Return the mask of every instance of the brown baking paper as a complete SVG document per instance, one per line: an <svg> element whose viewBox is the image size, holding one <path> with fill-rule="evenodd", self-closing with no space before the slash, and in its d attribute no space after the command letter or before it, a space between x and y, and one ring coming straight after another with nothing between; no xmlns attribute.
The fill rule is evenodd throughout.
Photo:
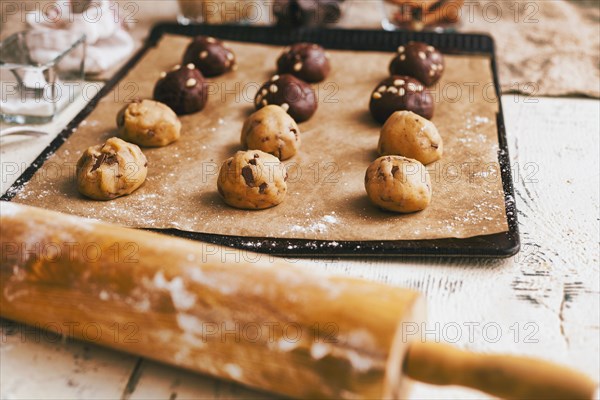
<svg viewBox="0 0 600 400"><path fill-rule="evenodd" d="M202 112L182 117L182 136L178 142L163 148L144 149L149 165L148 180L132 195L105 202L89 200L78 194L74 181L74 166L84 149L102 142L115 134L115 116L122 105L133 97L150 97L159 73L178 63L189 39L175 36L165 36L157 47L149 51L110 94L106 96L59 150L43 166L14 201L135 227L168 228L208 233L252 237L298 238L332 240L380 240L462 238L508 231L497 157L498 146L496 116L498 105L492 83L490 60L484 56L446 56L446 73L440 85L432 90L436 98L435 122L445 142L444 159L429 166L433 189L433 202L425 211L406 216L380 211L368 202L363 181L366 168L377 156L376 150L380 126L372 120L368 110L369 97L376 84L385 77L392 53L331 51L332 72L326 81L318 85L319 109L311 120L300 125L302 142L300 153L286 162L289 174L287 199L280 205L271 209L259 211L236 210L225 205L219 196L216 185L218 170L222 162L240 149L240 132L244 120L253 110L253 98L258 87L273 74L275 61L281 49L277 47L230 42L239 60L239 70L212 80L208 105Z"/></svg>

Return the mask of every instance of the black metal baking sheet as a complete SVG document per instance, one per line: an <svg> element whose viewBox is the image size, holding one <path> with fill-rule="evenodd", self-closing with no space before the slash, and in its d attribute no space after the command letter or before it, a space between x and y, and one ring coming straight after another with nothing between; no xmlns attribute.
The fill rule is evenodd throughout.
<svg viewBox="0 0 600 400"><path fill-rule="evenodd" d="M153 28L145 44L119 71L51 143L0 199L11 200L33 176L48 157L52 154L67 140L74 130L92 111L100 99L110 92L113 88L150 48L154 47L164 34L172 34L188 36L209 35L228 40L286 46L295 42L305 41L319 43L329 49L361 51L395 51L398 45L413 40L426 42L449 54L482 54L490 56L496 93L500 101L500 88L497 73L493 39L487 35L471 34L421 32L331 29L301 28L292 30L272 27L255 27L235 25L192 25L184 26L172 23L160 23ZM475 257L507 257L517 254L520 248L517 216L501 100L497 117L499 148L498 157L504 189L508 232L461 239L452 238L429 240L373 241L335 241L271 238L256 238L187 232L170 229L164 230L153 230L162 233L247 250L287 256L452 256Z"/></svg>

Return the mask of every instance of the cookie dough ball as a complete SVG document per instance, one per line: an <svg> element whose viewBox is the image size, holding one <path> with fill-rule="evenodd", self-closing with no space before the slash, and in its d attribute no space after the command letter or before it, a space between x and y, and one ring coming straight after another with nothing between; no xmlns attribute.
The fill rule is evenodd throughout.
<svg viewBox="0 0 600 400"><path fill-rule="evenodd" d="M201 72L196 69L194 65L190 63L182 67L179 65L175 66L169 73L163 72L158 82L156 83L153 96L155 100L165 104L171 108L178 115L182 115L194 113L201 110L205 107L207 100L207 90L204 78Z"/></svg>
<svg viewBox="0 0 600 400"><path fill-rule="evenodd" d="M314 91L310 85L290 74L275 75L260 88L255 97L255 106L257 110L272 104L279 105L298 123L303 122L311 118L317 108L317 99Z"/></svg>
<svg viewBox="0 0 600 400"><path fill-rule="evenodd" d="M109 139L103 144L89 147L78 161L76 168L77 187L80 193L95 200L108 200L130 194L142 185L146 178L147 172L147 159L138 146L114 137Z"/></svg>
<svg viewBox="0 0 600 400"><path fill-rule="evenodd" d="M398 52L390 64L389 70L391 75L406 75L414 77L427 86L432 86L441 78L444 68L444 59L442 53L432 46L421 42L409 42L407 45L398 47Z"/></svg>
<svg viewBox="0 0 600 400"><path fill-rule="evenodd" d="M438 160L443 156L443 141L435 125L430 121L410 111L397 111L386 122L381 131L378 148L379 155L398 155L414 159L426 165Z"/></svg>
<svg viewBox="0 0 600 400"><path fill-rule="evenodd" d="M150 100L137 100L123 107L117 116L117 124L119 131L119 136L124 140L141 146L150 147L158 147L165 146L177 140L180 136L181 124L176 115L169 107L161 103Z"/></svg>
<svg viewBox="0 0 600 400"><path fill-rule="evenodd" d="M280 106L274 105L269 105L252 114L245 122L242 129L241 138L243 148L260 150L275 156L281 160L285 160L294 156L297 152L300 145L300 131L294 120Z"/></svg>
<svg viewBox="0 0 600 400"><path fill-rule="evenodd" d="M346 0L275 0L271 1L273 14L277 21L277 25L282 26L287 28L292 27L308 26L312 27L326 24L330 24L338 22L342 14L342 3Z"/></svg>
<svg viewBox="0 0 600 400"><path fill-rule="evenodd" d="M270 208L279 204L283 201L287 192L287 173L284 167L276 157L258 150L240 151L223 163L221 167L218 179L218 191L228 205L236 208L253 210Z"/></svg>
<svg viewBox="0 0 600 400"><path fill-rule="evenodd" d="M195 65L202 73L205 77L213 77L221 75L237 68L236 59L235 55L231 49L224 45L222 41L209 36L198 36L188 45L183 57L183 64L186 65L190 63Z"/></svg>
<svg viewBox="0 0 600 400"><path fill-rule="evenodd" d="M320 45L309 43L299 43L291 46L284 50L277 62L278 74L291 74L304 81L314 83L323 81L329 73L331 68L329 58L324 49Z"/></svg>
<svg viewBox="0 0 600 400"><path fill-rule="evenodd" d="M423 210L430 204L432 192L429 174L423 164L415 160L399 156L385 156L377 159L368 167L365 177L365 187L370 200L377 206L385 210L403 213L409 213Z"/></svg>
<svg viewBox="0 0 600 400"><path fill-rule="evenodd" d="M419 81L408 76L404 76L394 75L380 82L372 93L370 101L370 111L375 120L383 124L394 112L404 110L413 112L425 118L430 119L433 117L434 103L430 94Z"/></svg>

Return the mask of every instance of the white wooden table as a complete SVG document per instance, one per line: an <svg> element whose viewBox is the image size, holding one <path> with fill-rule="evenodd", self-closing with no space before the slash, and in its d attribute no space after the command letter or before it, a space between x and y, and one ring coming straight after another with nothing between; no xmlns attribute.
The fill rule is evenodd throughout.
<svg viewBox="0 0 600 400"><path fill-rule="evenodd" d="M308 268L318 268L333 273L355 276L422 291L428 298L429 318L425 335L428 340L454 341L459 346L477 351L510 353L540 357L572 366L598 379L600 371L600 346L599 161L600 105L598 100L541 98L529 99L516 95L504 95L503 102L516 189L516 196L523 247L520 254L510 259L367 259L303 260ZM85 343L73 341L4 321L0 330L0 399L63 399L67 398L106 399L268 398L269 396L228 383ZM50 140L52 136L42 139L5 138L0 141L0 164L2 168L2 192L8 187L7 165L16 162L20 171L29 164ZM483 398L480 393L457 388L440 388L416 383L411 398Z"/></svg>

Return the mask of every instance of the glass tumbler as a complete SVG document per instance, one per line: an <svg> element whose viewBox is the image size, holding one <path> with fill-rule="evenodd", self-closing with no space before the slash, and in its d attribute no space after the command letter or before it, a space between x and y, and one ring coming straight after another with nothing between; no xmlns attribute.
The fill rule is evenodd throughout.
<svg viewBox="0 0 600 400"><path fill-rule="evenodd" d="M50 121L81 94L84 78L84 64L86 48L85 35L75 33L65 30L31 30L13 34L0 43L0 118L8 123L29 124L44 123Z"/></svg>

